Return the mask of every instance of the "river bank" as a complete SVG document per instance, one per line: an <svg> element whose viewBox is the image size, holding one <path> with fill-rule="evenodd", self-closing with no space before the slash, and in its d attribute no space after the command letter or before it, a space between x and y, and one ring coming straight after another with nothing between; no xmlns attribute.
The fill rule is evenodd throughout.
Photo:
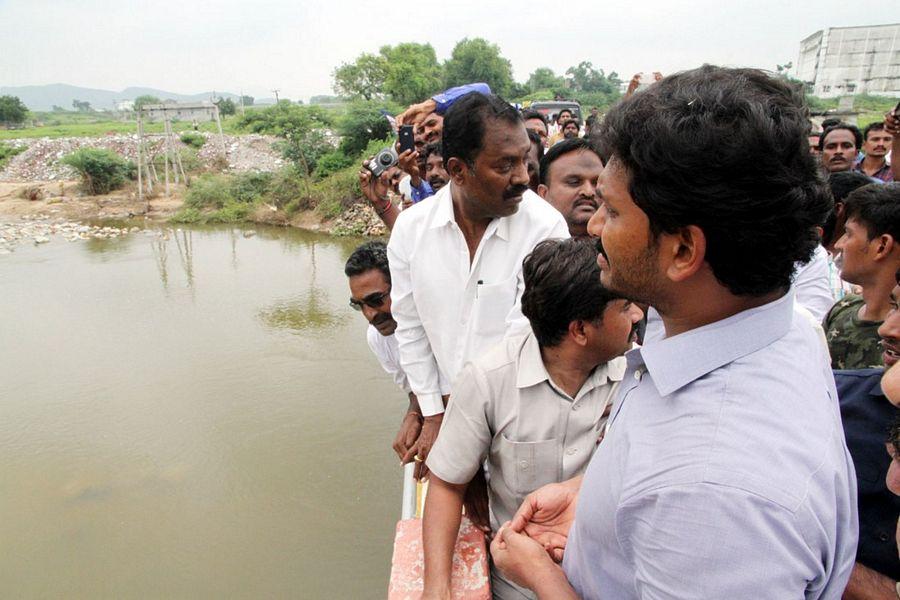
<svg viewBox="0 0 900 600"><path fill-rule="evenodd" d="M134 185L105 195L91 196L83 195L79 189L79 182L72 180L58 181L0 182L0 220L39 220L43 217L68 221L122 221L141 218L157 223L168 223L183 206L185 187L174 186L170 196L160 195L140 201ZM325 218L317 210L300 210L289 216L284 210L265 204L256 207L243 221L249 224L262 224L296 228L337 235L372 236L384 236L388 232L370 206L361 203L352 206L335 218Z"/></svg>

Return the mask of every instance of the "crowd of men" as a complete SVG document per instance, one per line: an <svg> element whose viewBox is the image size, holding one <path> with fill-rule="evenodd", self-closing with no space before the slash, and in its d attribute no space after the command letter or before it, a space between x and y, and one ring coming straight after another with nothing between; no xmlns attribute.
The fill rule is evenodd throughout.
<svg viewBox="0 0 900 600"><path fill-rule="evenodd" d="M663 78L620 101L602 118L594 111L585 138L571 112L558 114L552 128L539 112L516 109L480 83L448 90L398 115L397 123L414 125L416 148L399 154L398 166L376 177L364 164L359 174L362 190L391 232L389 242L370 241L356 249L346 263L352 305L368 319L368 345L410 400L392 447L403 462L416 462L415 476L429 481L423 524L424 598L450 598L453 551L463 512L490 534L492 594L499 598L899 598L900 420L900 352L900 184L891 183L899 173L900 113L860 130L844 122L829 122L814 136L802 95L790 83L760 71L707 66Z"/></svg>

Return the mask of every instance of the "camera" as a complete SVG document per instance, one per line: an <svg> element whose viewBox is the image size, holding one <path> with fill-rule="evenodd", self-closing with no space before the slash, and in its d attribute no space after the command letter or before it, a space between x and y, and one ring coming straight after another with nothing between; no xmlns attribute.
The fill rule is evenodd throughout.
<svg viewBox="0 0 900 600"><path fill-rule="evenodd" d="M386 147L379 152L375 157L366 164L366 166L372 173L376 177L381 175L384 171L398 163L398 156L394 148L390 147Z"/></svg>

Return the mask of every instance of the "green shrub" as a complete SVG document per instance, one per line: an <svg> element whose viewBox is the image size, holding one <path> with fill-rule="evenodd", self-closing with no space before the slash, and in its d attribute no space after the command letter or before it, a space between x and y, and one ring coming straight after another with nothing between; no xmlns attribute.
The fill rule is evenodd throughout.
<svg viewBox="0 0 900 600"><path fill-rule="evenodd" d="M201 148L206 142L206 137L198 132L192 131L188 131L181 134L180 138L181 142L196 149Z"/></svg>
<svg viewBox="0 0 900 600"><path fill-rule="evenodd" d="M184 206L176 214L172 216L170 220L175 223L190 224L205 222L205 218L202 212L198 208L188 207Z"/></svg>
<svg viewBox="0 0 900 600"><path fill-rule="evenodd" d="M23 146L13 146L0 142L0 169L4 168L12 157L24 151L27 147Z"/></svg>
<svg viewBox="0 0 900 600"><path fill-rule="evenodd" d="M264 172L242 172L234 175L231 180L231 195L236 201L246 203L251 203L255 202L265 195L273 179L272 173Z"/></svg>
<svg viewBox="0 0 900 600"><path fill-rule="evenodd" d="M359 187L358 173L359 169L357 165L353 165L335 173L329 177L312 185L312 195L317 201L316 208L325 218L333 218L337 216L346 208L357 202L361 195L361 191Z"/></svg>
<svg viewBox="0 0 900 600"><path fill-rule="evenodd" d="M298 210L311 208L310 200L309 182L305 182L297 169L291 165L274 174L273 178L266 196L266 200L276 207L285 209L288 214L292 214Z"/></svg>
<svg viewBox="0 0 900 600"><path fill-rule="evenodd" d="M88 193L94 195L105 194L124 185L133 167L119 155L109 150L89 148L82 148L62 158L61 162L74 168L82 179L82 187Z"/></svg>
<svg viewBox="0 0 900 600"><path fill-rule="evenodd" d="M354 160L340 151L333 151L320 157L317 163L315 171L315 176L320 179L324 178L353 164Z"/></svg>
<svg viewBox="0 0 900 600"><path fill-rule="evenodd" d="M204 174L194 180L186 195L185 206L192 208L222 208L228 201L234 201L231 182L227 176L216 174Z"/></svg>
<svg viewBox="0 0 900 600"><path fill-rule="evenodd" d="M349 105L347 111L339 121L337 129L341 136L340 149L346 156L355 156L364 150L371 140L384 139L392 133L390 124L380 111L385 107L382 103L371 101L355 101ZM389 111L396 115L396 111Z"/></svg>
<svg viewBox="0 0 900 600"><path fill-rule="evenodd" d="M251 214L254 209L253 204L233 201L229 201L219 210L212 213L208 216L208 222L217 223L232 223L244 221Z"/></svg>
<svg viewBox="0 0 900 600"><path fill-rule="evenodd" d="M203 166L198 154L197 150L191 147L185 147L177 150L180 159L185 173L191 173L199 171ZM153 164L158 173L162 173L165 167L165 162L164 154L160 153L153 157ZM169 168L173 168L172 162Z"/></svg>

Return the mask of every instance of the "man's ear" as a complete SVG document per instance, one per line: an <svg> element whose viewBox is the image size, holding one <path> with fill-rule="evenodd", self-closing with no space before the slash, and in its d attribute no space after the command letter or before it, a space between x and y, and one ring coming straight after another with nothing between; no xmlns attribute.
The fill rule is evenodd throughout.
<svg viewBox="0 0 900 600"><path fill-rule="evenodd" d="M464 161L457 157L452 157L447 160L447 171L450 178L455 184L460 185L464 183L470 169L468 164Z"/></svg>
<svg viewBox="0 0 900 600"><path fill-rule="evenodd" d="M666 259L668 263L666 273L669 279L676 282L683 281L695 275L702 267L705 261L706 239L702 229L694 225L690 225L680 229L676 232L671 234L665 233L660 234L659 239L661 246L661 257Z"/></svg>
<svg viewBox="0 0 900 600"><path fill-rule="evenodd" d="M568 330L569 336L577 343L582 346L587 345L587 333L585 330L585 322L581 320L574 320L569 323Z"/></svg>
<svg viewBox="0 0 900 600"><path fill-rule="evenodd" d="M875 251L875 259L879 260L887 258L898 248L900 247L895 239L889 234L882 234L875 240L876 244Z"/></svg>
<svg viewBox="0 0 900 600"><path fill-rule="evenodd" d="M537 193L541 198L546 199L547 194L548 192L548 188L547 186L543 184L539 184L537 189Z"/></svg>

